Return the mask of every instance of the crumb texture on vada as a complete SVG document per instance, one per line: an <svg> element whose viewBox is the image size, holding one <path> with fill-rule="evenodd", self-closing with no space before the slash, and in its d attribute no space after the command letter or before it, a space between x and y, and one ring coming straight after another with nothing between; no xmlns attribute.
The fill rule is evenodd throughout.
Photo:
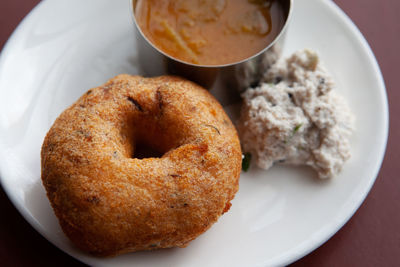
<svg viewBox="0 0 400 267"><path fill-rule="evenodd" d="M153 78L125 75L119 75L101 86L88 91L75 103L59 116L45 137L41 153L42 180L51 204L63 230L76 246L94 255L111 256L133 251L185 246L211 226L231 206L230 202L237 191L241 165L241 153L239 140L235 128L221 106L209 92L193 83L177 77L165 76ZM159 153L159 157L138 157L137 153L141 145Z"/></svg>

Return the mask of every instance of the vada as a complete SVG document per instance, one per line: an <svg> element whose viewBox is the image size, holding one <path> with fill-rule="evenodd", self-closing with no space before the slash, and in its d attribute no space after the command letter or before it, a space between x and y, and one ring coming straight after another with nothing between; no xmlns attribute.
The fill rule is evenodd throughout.
<svg viewBox="0 0 400 267"><path fill-rule="evenodd" d="M58 117L45 137L41 153L42 181L51 204L63 230L76 246L92 254L100 256L111 256L134 251L185 246L208 229L229 208L237 190L241 166L241 148L235 128L217 100L207 91L194 83L177 77L167 76L153 78L125 75L119 75L101 86L87 91L81 98ZM156 153L139 155L143 147Z"/></svg>

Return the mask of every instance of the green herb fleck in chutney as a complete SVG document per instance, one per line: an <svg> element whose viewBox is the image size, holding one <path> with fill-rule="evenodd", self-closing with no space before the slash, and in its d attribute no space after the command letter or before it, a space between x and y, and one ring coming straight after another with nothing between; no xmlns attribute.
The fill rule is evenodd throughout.
<svg viewBox="0 0 400 267"><path fill-rule="evenodd" d="M297 125L296 125L292 132L290 136L284 140L284 144L287 144L293 137L296 133L302 126L303 124L301 123Z"/></svg>
<svg viewBox="0 0 400 267"><path fill-rule="evenodd" d="M242 170L246 172L249 169L252 156L250 153L245 153L242 157Z"/></svg>
<svg viewBox="0 0 400 267"><path fill-rule="evenodd" d="M293 131L293 135L294 134L300 129L303 124L302 123L297 125L296 125Z"/></svg>

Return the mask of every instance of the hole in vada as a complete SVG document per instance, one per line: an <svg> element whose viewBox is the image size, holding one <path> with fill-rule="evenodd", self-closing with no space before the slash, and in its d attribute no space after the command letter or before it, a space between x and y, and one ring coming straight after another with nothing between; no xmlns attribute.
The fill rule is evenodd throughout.
<svg viewBox="0 0 400 267"><path fill-rule="evenodd" d="M148 158L160 158L162 157L164 153L145 143L141 142L140 142L136 144L132 157L133 158L141 159Z"/></svg>

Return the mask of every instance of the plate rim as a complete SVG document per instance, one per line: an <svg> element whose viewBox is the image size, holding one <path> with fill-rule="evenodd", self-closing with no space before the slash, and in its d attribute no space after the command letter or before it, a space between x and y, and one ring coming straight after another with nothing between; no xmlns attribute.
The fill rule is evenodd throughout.
<svg viewBox="0 0 400 267"><path fill-rule="evenodd" d="M382 122L384 126L383 131L384 140L381 140L382 144L379 150L379 156L377 156L377 160L373 168L375 171L371 176L375 178L369 180L367 185L363 192L359 194L357 199L353 203L353 207L349 213L345 216L341 216L340 223L337 223L335 227L327 230L324 232L331 232L317 242L307 248L306 245L300 248L297 253L293 253L293 257L282 262L282 265L286 266L302 258L317 249L325 243L337 233L354 215L363 203L371 190L379 174L386 151L389 131L389 111L387 93L384 78L375 55L372 50L367 40L357 26L345 12L332 0L320 1L327 6L335 15L352 32L361 46L360 47L368 56L368 60L371 64L374 70L376 80L379 85L379 93L383 101L381 104L383 108L382 112L384 120Z"/></svg>
<svg viewBox="0 0 400 267"><path fill-rule="evenodd" d="M324 231L324 232L317 241L310 244L300 244L287 254L279 255L274 262L279 262L279 265L287 265L294 262L307 255L318 248L326 242L342 228L351 218L360 207L368 195L378 176L386 152L389 130L389 111L387 93L383 76L377 60L368 42L354 22L350 18L333 0L322 0L321 4L326 5L329 10L333 12L336 18L345 25L357 40L359 47L367 56L369 62L375 73L375 79L379 85L378 89L381 101L383 119L382 123L385 127L382 130L382 136L385 138L381 140L381 146L379 147L377 159L372 169L374 169L373 178L369 179L365 188L357 197L353 202L353 208L345 214L340 217L339 223ZM13 205L28 223L46 239L52 244L63 252L83 263L88 264L94 264L85 254L78 255L73 251L63 250L58 243L50 238L47 233L23 205L19 204L11 190L4 184L2 172L0 169L0 184L9 199ZM40 1L23 19L14 30L4 45L0 55L0 73L4 64L4 58L14 41L29 21L31 17L38 13L41 7L47 1Z"/></svg>

